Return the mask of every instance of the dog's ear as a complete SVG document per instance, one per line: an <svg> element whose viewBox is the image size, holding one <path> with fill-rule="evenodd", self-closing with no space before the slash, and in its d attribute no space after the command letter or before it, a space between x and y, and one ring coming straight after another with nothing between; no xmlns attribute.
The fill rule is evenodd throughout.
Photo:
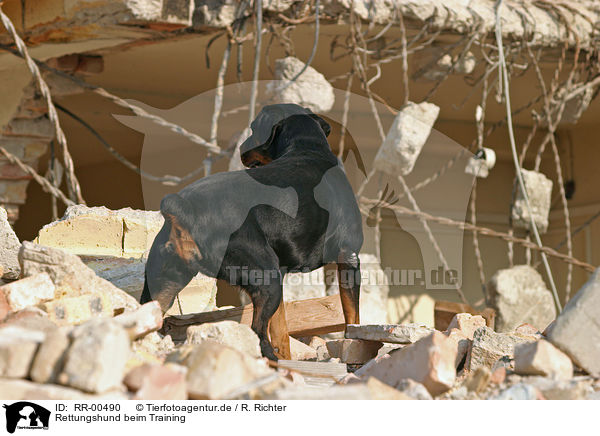
<svg viewBox="0 0 600 436"><path fill-rule="evenodd" d="M331 129L330 124L325 121L324 119L317 115L311 112L310 116L317 121L320 125L325 134L326 137L328 137L331 131Z"/></svg>
<svg viewBox="0 0 600 436"><path fill-rule="evenodd" d="M280 121L273 126L271 132L270 136L266 142L259 147L260 153L267 155L272 159L274 158L271 152L271 147L273 143L276 139L282 128L283 123L286 119Z"/></svg>

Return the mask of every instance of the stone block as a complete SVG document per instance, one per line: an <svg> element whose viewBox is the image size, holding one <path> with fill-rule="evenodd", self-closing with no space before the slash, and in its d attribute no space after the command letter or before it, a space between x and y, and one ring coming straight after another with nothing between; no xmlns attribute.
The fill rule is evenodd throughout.
<svg viewBox="0 0 600 436"><path fill-rule="evenodd" d="M59 328L53 330L47 334L45 340L40 346L34 358L30 374L32 380L39 383L57 383L59 375L62 371L67 351L71 343L70 336L70 328Z"/></svg>
<svg viewBox="0 0 600 436"><path fill-rule="evenodd" d="M275 61L275 70L274 74L276 82L271 83L270 92L272 92L277 103L294 103L307 108L316 113L328 112L333 106L335 99L332 85L327 80L324 76L311 66L308 66L301 76L293 83L289 85L289 81L299 73L305 65L302 61L294 57L289 56Z"/></svg>
<svg viewBox="0 0 600 436"><path fill-rule="evenodd" d="M213 341L227 346L253 357L258 358L262 356L261 353L259 339L255 332L249 326L233 321L221 321L219 322L202 324L188 327L186 343L191 344L200 344L206 341Z"/></svg>
<svg viewBox="0 0 600 436"><path fill-rule="evenodd" d="M530 324L539 330L544 330L548 324L556 318L556 310L551 292L547 289L540 274L529 265L519 265L511 268L503 269L496 272L487 285L489 299L488 304L496 310L496 329L500 332L511 332L524 323Z"/></svg>
<svg viewBox="0 0 600 436"><path fill-rule="evenodd" d="M425 102L418 104L409 101L398 113L383 143L377 152L374 162L374 168L395 177L397 174L406 175L411 172L422 149L425 144L439 113L439 107L431 103Z"/></svg>
<svg viewBox="0 0 600 436"><path fill-rule="evenodd" d="M408 344L413 343L426 336L432 333L433 329L423 326L415 324L402 324L398 325L347 325L345 336L350 339L359 339L400 344Z"/></svg>
<svg viewBox="0 0 600 436"><path fill-rule="evenodd" d="M503 333L497 333L487 327L480 327L475 332L469 360L467 367L472 371L482 366L492 369L497 361L504 358L509 360L514 358L514 349L515 345L533 341L536 339Z"/></svg>
<svg viewBox="0 0 600 436"><path fill-rule="evenodd" d="M339 340L327 341L327 347L330 357L339 358L342 363L353 364L363 364L377 356L377 352L383 345L381 342L357 339L343 339Z"/></svg>
<svg viewBox="0 0 600 436"><path fill-rule="evenodd" d="M46 301L51 300L55 298L55 286L47 273L40 273L5 285L0 287L0 291L5 295L11 311L18 311L30 306L34 306Z"/></svg>
<svg viewBox="0 0 600 436"><path fill-rule="evenodd" d="M162 327L163 321L162 311L158 302L152 301L141 306L138 310L122 314L114 318L114 321L121 325L127 332L131 340L134 340L145 336L150 333L158 330Z"/></svg>
<svg viewBox="0 0 600 436"><path fill-rule="evenodd" d="M114 310L110 298L104 294L93 295L88 294L74 297L66 297L40 304L40 307L47 313L50 320L61 326L80 324L93 318L108 317L113 317Z"/></svg>
<svg viewBox="0 0 600 436"><path fill-rule="evenodd" d="M59 383L89 392L100 393L120 386L124 375L125 367L130 350L130 342L129 337L125 329L113 321L109 320L92 320L74 329L72 333L72 344L67 353L63 370L59 377Z"/></svg>
<svg viewBox="0 0 600 436"><path fill-rule="evenodd" d="M515 346L515 360L514 364L516 373L527 375L538 375L547 376L558 379L570 379L573 375L573 366L569 357L556 348L546 340L540 340L536 342L521 344Z"/></svg>
<svg viewBox="0 0 600 436"><path fill-rule="evenodd" d="M199 344L181 347L167 356L167 361L181 364L187 367L188 371L186 377L189 399L223 399L232 391L270 373L272 371L263 360L256 360L248 355L226 346L212 341L205 341Z"/></svg>
<svg viewBox="0 0 600 436"><path fill-rule="evenodd" d="M2 266L3 274L0 278L13 279L18 279L20 272L20 268L18 259L18 255L21 244L9 223L7 213L4 208L0 207L0 268Z"/></svg>
<svg viewBox="0 0 600 436"><path fill-rule="evenodd" d="M522 173L526 191L528 195L531 208L531 213L540 234L547 232L549 214L551 203L552 181L543 174L535 171L531 171L522 169ZM518 228L522 228L531 230L530 213L525 199L519 187L516 192L516 197L512 213L513 224Z"/></svg>
<svg viewBox="0 0 600 436"><path fill-rule="evenodd" d="M453 386L456 376L455 364L457 352L456 342L439 332L435 331L411 345L389 354L377 358L369 362L354 373L358 377L364 378L370 376L374 377L395 388L402 379L410 378L424 385L432 396L436 396L445 392Z"/></svg>
<svg viewBox="0 0 600 436"><path fill-rule="evenodd" d="M28 376L34 356L40 344L45 339L45 334L42 332L25 329L17 327L5 327L0 329L0 376L8 378L24 378Z"/></svg>
<svg viewBox="0 0 600 436"><path fill-rule="evenodd" d="M600 325L598 321L600 317L600 269L597 269L586 283L566 305L547 335L548 340L559 349L564 352L580 367L596 377L600 376Z"/></svg>

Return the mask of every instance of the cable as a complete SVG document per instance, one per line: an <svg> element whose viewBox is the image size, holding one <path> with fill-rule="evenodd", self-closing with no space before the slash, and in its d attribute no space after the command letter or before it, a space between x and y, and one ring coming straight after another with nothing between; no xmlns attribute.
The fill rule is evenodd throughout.
<svg viewBox="0 0 600 436"><path fill-rule="evenodd" d="M507 123L511 149L514 164L520 188L528 209L531 227L536 242L539 247L543 247L537 227L535 223L529 199L524 182L518 156L517 154L513 128L510 101L508 74L505 60L502 40L500 16L499 10L504 0L497 0L495 7L496 21L496 26L495 33L499 54L500 75L503 82L503 90L505 98L507 117ZM549 264L545 252L541 252L542 259L557 308L561 312L562 308Z"/></svg>

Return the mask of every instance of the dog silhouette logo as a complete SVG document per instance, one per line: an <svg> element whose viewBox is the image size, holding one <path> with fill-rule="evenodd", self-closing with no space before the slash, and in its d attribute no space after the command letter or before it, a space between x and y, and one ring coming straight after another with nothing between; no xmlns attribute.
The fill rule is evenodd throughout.
<svg viewBox="0 0 600 436"><path fill-rule="evenodd" d="M32 402L21 401L8 405L4 405L6 416L6 428L8 433L14 433L16 429L48 429L50 416L51 412L45 408Z"/></svg>

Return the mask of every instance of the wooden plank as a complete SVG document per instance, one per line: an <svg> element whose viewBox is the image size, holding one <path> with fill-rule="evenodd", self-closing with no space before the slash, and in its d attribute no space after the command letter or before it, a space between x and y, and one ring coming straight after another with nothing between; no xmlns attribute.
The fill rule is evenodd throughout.
<svg viewBox="0 0 600 436"><path fill-rule="evenodd" d="M290 360L291 358L290 341L286 319L285 302L282 300L277 310L269 322L269 333L271 345L273 346L275 354L279 359L285 359Z"/></svg>
<svg viewBox="0 0 600 436"><path fill-rule="evenodd" d="M286 303L286 309L288 329L290 335L299 337L317 335L340 331L344 331L345 323L340 298L338 294L332 296L303 300L293 301Z"/></svg>
<svg viewBox="0 0 600 436"><path fill-rule="evenodd" d="M339 294L326 297L288 302L285 302L285 309L288 333L291 335L300 337L340 331L344 331L345 325ZM186 340L187 327L204 323L231 320L251 326L253 306L250 304L245 306L230 309L208 312L173 316L165 317L161 333L171 335L172 339L177 342Z"/></svg>
<svg viewBox="0 0 600 436"><path fill-rule="evenodd" d="M463 303L458 303L443 301L436 301L434 308L434 323L435 329L442 331L446 330L452 319L457 313L469 313L473 315L481 315L486 321L486 325L493 329L495 325L495 318L496 314L494 309L490 308L486 308L481 311L477 310L470 306Z"/></svg>
<svg viewBox="0 0 600 436"><path fill-rule="evenodd" d="M278 366L281 367L299 372L304 379L307 386L315 387L320 386L331 386L343 378L347 375L347 365L342 363L328 362L296 361L288 360L278 360Z"/></svg>

